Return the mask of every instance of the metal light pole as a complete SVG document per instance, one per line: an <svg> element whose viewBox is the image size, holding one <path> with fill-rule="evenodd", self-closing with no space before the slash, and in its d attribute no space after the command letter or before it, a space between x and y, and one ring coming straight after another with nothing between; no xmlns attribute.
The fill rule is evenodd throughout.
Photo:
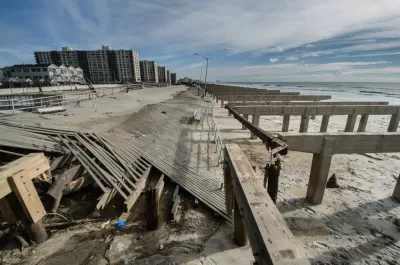
<svg viewBox="0 0 400 265"><path fill-rule="evenodd" d="M200 54L196 53L193 54L196 55L203 57L207 62L206 67L205 82L205 86L204 88L206 94L207 92L206 88L207 84L207 80L208 66L208 58Z"/></svg>
<svg viewBox="0 0 400 265"><path fill-rule="evenodd" d="M199 85L198 91L198 95L200 95L201 80L202 76L202 71L203 69L199 67L197 68L201 70L201 72L199 82L198 86Z"/></svg>

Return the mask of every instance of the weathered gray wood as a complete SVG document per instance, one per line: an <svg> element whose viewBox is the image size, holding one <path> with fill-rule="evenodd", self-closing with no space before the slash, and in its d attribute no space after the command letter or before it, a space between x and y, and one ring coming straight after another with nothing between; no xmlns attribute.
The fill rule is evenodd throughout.
<svg viewBox="0 0 400 265"><path fill-rule="evenodd" d="M265 177L268 181L267 191L273 202L276 204L279 186L279 178L281 167L281 163L279 157L275 162L274 164L267 164L266 168L265 169Z"/></svg>
<svg viewBox="0 0 400 265"><path fill-rule="evenodd" d="M392 197L398 200L399 202L400 200L400 176L399 174L396 184Z"/></svg>
<svg viewBox="0 0 400 265"><path fill-rule="evenodd" d="M337 154L362 153L381 153L400 152L400 133L357 133L359 132L347 133L336 132L334 133L308 133L304 134L286 133L280 133L278 138L285 141L289 145L289 150L311 153L320 153L322 143L325 136L333 136L335 140L335 144L334 153Z"/></svg>
<svg viewBox="0 0 400 265"><path fill-rule="evenodd" d="M321 123L320 132L327 132L328 125L329 123L330 115L323 115L322 121Z"/></svg>
<svg viewBox="0 0 400 265"><path fill-rule="evenodd" d="M353 132L355 127L355 124L357 119L357 115L348 115L347 122L346 120L345 132Z"/></svg>
<svg viewBox="0 0 400 265"><path fill-rule="evenodd" d="M255 111L257 110L255 110L252 116L252 124L258 127L259 127L260 115ZM255 139L257 138L255 134L251 132L251 139Z"/></svg>
<svg viewBox="0 0 400 265"><path fill-rule="evenodd" d="M365 114L360 116L362 117L361 118L359 123L358 130L356 131L361 132L365 132L368 121L369 115Z"/></svg>
<svg viewBox="0 0 400 265"><path fill-rule="evenodd" d="M299 132L307 132L308 130L308 128L310 117L309 115L302 115L301 117L301 121L300 125Z"/></svg>
<svg viewBox="0 0 400 265"><path fill-rule="evenodd" d="M233 92L227 91L216 91L212 93L219 96L230 95L238 95L251 94L249 95L258 94L266 94L277 93L281 93L280 90L260 90L262 89L255 90L251 90L245 89L247 90L231 91ZM297 92L282 92L285 93L289 93L294 95L298 95L301 93Z"/></svg>
<svg viewBox="0 0 400 265"><path fill-rule="evenodd" d="M320 152L313 155L313 157L310 175L306 197L309 202L313 204L320 204L322 201L325 189L331 163L335 141L334 137L328 136L324 137Z"/></svg>
<svg viewBox="0 0 400 265"><path fill-rule="evenodd" d="M176 187L173 194L173 205L171 210L171 214L172 220L175 224L179 224L181 220L182 215L182 211L181 200L179 194L179 186L176 186Z"/></svg>
<svg viewBox="0 0 400 265"><path fill-rule="evenodd" d="M248 94L244 95L237 95L231 96L231 98L232 102L241 101L316 101L330 99L331 97L332 96L320 95L255 95ZM224 95L219 97L220 99L225 100L229 100L229 95Z"/></svg>
<svg viewBox="0 0 400 265"><path fill-rule="evenodd" d="M227 155L225 150L224 155L223 169L224 177L225 199L225 204L228 216L232 216L233 206L233 194L232 179L229 164L227 160Z"/></svg>
<svg viewBox="0 0 400 265"><path fill-rule="evenodd" d="M242 214L238 205L236 201L234 203L234 242L239 246L243 246L247 245L248 241L248 240L244 223L242 218Z"/></svg>
<svg viewBox="0 0 400 265"><path fill-rule="evenodd" d="M221 103L221 108L224 108L224 99L221 99L220 97Z"/></svg>
<svg viewBox="0 0 400 265"><path fill-rule="evenodd" d="M319 105L323 106L330 105L340 106L345 105L355 106L360 105L387 105L390 103L388 102L372 102L358 101L360 102L343 101L335 102L331 101L327 102L323 101L312 102L292 101L281 101L283 102L277 101L248 101L244 102L231 102L227 104L232 107L247 106L257 107L261 106L262 107L266 105L274 106L289 105L297 105L304 106L302 105L310 106L314 106Z"/></svg>
<svg viewBox="0 0 400 265"><path fill-rule="evenodd" d="M125 202L125 212L130 212L135 203L144 189L146 185L147 180L151 170L151 166L149 166L142 176L136 183L136 188L133 192Z"/></svg>
<svg viewBox="0 0 400 265"><path fill-rule="evenodd" d="M239 106L234 108L238 113L243 114L252 114L256 108L260 115L272 115L276 116L289 115L305 115L306 112L309 115L360 115L364 114L379 115L395 115L400 108L400 106L391 105L387 106L377 105L370 105L352 106L346 105L342 106L328 105L314 105L310 106L298 105L283 105L279 106L271 105L272 106L266 105L262 106ZM393 118L393 125L399 119L397 118Z"/></svg>
<svg viewBox="0 0 400 265"><path fill-rule="evenodd" d="M241 215L254 256L256 262L260 265L291 265L295 264L300 265L310 264L295 239L278 210L259 180L246 156L237 144L227 144L226 147L229 159L228 159L232 174L235 198L238 207Z"/></svg>
<svg viewBox="0 0 400 265"><path fill-rule="evenodd" d="M248 120L248 116L250 116L248 114L244 114L243 117L244 119ZM247 129L242 123L242 130L246 130Z"/></svg>
<svg viewBox="0 0 400 265"><path fill-rule="evenodd" d="M283 132L287 132L289 131L290 115L284 115L283 118L282 130Z"/></svg>
<svg viewBox="0 0 400 265"><path fill-rule="evenodd" d="M388 128L388 132L396 132L399 125L400 117L400 109L397 109L397 112L393 115L392 116L390 120L390 122Z"/></svg>

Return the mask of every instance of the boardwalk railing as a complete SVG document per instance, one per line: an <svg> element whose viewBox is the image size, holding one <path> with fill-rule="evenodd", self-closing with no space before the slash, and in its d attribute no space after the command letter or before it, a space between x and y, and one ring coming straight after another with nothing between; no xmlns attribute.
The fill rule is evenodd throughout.
<svg viewBox="0 0 400 265"><path fill-rule="evenodd" d="M234 215L234 241L240 246L246 245L248 240L251 246L255 260L257 265L291 265L295 264L300 265L309 265L310 263L287 226L282 216L255 173L250 163L245 155L237 144L227 144L224 153L224 175L226 206L228 215Z"/></svg>

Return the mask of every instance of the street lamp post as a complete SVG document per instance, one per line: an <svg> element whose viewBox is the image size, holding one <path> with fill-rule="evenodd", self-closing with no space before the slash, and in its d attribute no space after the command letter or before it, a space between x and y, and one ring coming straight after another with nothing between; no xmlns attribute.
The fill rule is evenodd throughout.
<svg viewBox="0 0 400 265"><path fill-rule="evenodd" d="M199 67L197 68L201 70L201 72L199 82L199 86L201 86L202 70L203 70L203 69ZM200 95L200 89L198 89L198 95Z"/></svg>
<svg viewBox="0 0 400 265"><path fill-rule="evenodd" d="M207 62L206 67L205 82L205 86L204 88L206 94L207 92L206 88L207 84L207 80L208 66L208 58L204 56L197 53L194 53L194 55L197 55L203 57L206 61Z"/></svg>

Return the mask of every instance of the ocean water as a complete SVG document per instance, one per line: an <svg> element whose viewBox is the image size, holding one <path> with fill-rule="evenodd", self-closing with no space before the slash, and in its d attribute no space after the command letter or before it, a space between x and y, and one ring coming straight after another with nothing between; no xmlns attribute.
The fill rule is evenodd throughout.
<svg viewBox="0 0 400 265"><path fill-rule="evenodd" d="M340 82L312 83L301 82L297 83L291 82L267 82L257 83L244 82L240 83L218 83L221 84L248 87L271 90L280 90L283 92L300 92L300 94L323 95L331 95L332 97L331 101L383 101L388 102L392 105L400 105L400 83L344 83Z"/></svg>

